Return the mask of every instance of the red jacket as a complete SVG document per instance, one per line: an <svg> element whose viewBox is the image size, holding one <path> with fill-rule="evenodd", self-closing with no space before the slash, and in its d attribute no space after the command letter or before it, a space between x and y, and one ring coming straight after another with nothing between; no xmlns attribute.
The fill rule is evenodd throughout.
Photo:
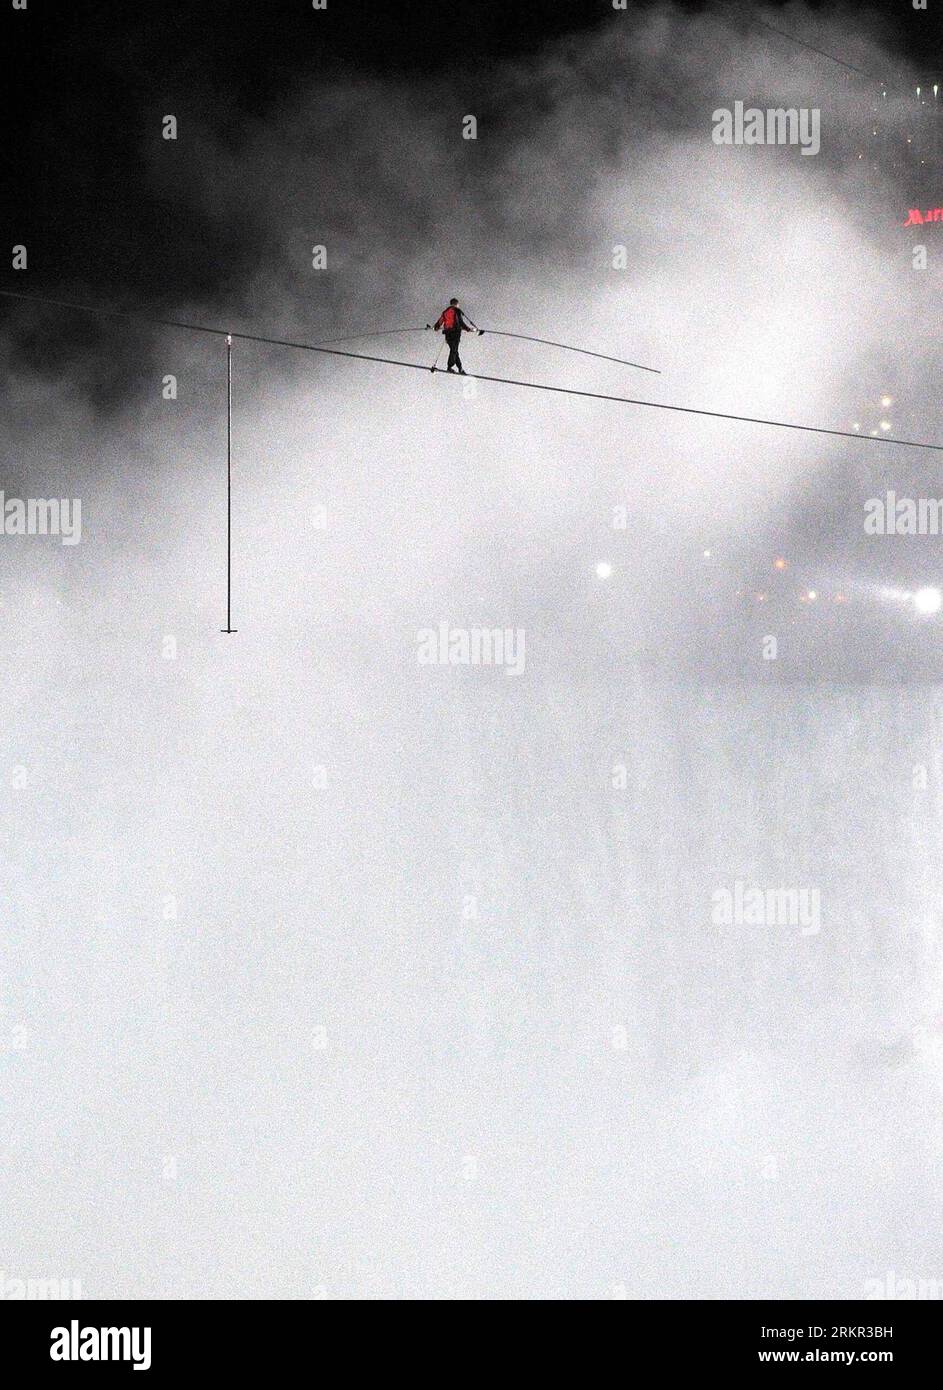
<svg viewBox="0 0 943 1390"><path fill-rule="evenodd" d="M456 306L449 305L443 312L434 327L437 332L440 328L446 332L467 328L461 310Z"/></svg>

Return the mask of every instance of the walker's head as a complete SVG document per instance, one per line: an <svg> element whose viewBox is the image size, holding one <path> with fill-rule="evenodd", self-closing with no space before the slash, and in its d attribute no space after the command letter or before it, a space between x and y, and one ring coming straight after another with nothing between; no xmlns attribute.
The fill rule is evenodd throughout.
<svg viewBox="0 0 943 1390"><path fill-rule="evenodd" d="M457 306L459 302L457 298L451 298L449 302L451 306Z"/></svg>

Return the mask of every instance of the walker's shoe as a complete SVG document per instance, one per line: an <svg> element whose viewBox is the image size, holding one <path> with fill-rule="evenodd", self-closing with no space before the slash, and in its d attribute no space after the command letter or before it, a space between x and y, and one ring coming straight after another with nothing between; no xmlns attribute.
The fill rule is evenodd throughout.
<svg viewBox="0 0 943 1390"><path fill-rule="evenodd" d="M454 374L454 369L448 366L446 370L448 374Z"/></svg>
<svg viewBox="0 0 943 1390"><path fill-rule="evenodd" d="M466 373L463 368L462 370L460 367L459 372L459 374L464 375L466 375Z"/></svg>

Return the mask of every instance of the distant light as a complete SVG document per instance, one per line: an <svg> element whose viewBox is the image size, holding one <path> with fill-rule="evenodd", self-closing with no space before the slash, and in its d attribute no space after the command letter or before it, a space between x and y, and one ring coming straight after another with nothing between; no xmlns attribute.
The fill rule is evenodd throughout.
<svg viewBox="0 0 943 1390"><path fill-rule="evenodd" d="M596 575L601 580L605 580L611 577L612 573L612 566L609 562L601 561L596 565Z"/></svg>
<svg viewBox="0 0 943 1390"><path fill-rule="evenodd" d="M885 419L880 422L880 428L885 431L889 430L891 427L891 423Z"/></svg>
<svg viewBox="0 0 943 1390"><path fill-rule="evenodd" d="M880 405L881 403L882 408L887 409L893 403L892 399L889 395L885 395L881 397Z"/></svg>
<svg viewBox="0 0 943 1390"><path fill-rule="evenodd" d="M766 593L762 592L756 595L756 602L764 602L767 597Z"/></svg>
<svg viewBox="0 0 943 1390"><path fill-rule="evenodd" d="M844 594L839 592L835 594L834 598L834 602L838 604L842 604L848 602L847 598Z"/></svg>
<svg viewBox="0 0 943 1390"><path fill-rule="evenodd" d="M860 422L854 422L853 427L854 430L860 430Z"/></svg>
<svg viewBox="0 0 943 1390"><path fill-rule="evenodd" d="M710 558L712 553L710 549L706 549L702 552L703 558L708 559Z"/></svg>
<svg viewBox="0 0 943 1390"><path fill-rule="evenodd" d="M914 595L914 607L919 614L928 616L937 613L943 604L943 595L939 589L931 587L926 587L917 591Z"/></svg>
<svg viewBox="0 0 943 1390"><path fill-rule="evenodd" d="M777 557L774 561L774 568L779 571L784 571L787 567L787 561L781 557Z"/></svg>

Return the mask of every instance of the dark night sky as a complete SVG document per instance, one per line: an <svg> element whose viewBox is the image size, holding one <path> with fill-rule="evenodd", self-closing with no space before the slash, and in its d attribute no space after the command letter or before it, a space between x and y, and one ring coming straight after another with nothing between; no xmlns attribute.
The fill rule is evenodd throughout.
<svg viewBox="0 0 943 1390"><path fill-rule="evenodd" d="M168 307L192 292L231 301L257 253L260 229L229 217L218 219L158 194L141 158L142 130L155 113L171 112L236 139L247 121L263 120L299 80L347 72L395 76L419 84L452 69L457 87L467 86L481 103L480 69L490 60L532 53L549 40L597 26L613 16L609 0L474 0L469 4L366 3L362 0L330 0L327 11L314 13L307 0L269 0L264 4L153 0L133 6L113 0L83 0L67 5L31 0L27 13L4 11L4 43L13 76L13 120L7 131L9 241L29 243L33 290L111 293L116 303L133 296L155 308ZM933 66L931 45L940 35L939 21L902 3L860 6L882 14L902 53ZM724 9L749 14L749 7L735 4Z"/></svg>

